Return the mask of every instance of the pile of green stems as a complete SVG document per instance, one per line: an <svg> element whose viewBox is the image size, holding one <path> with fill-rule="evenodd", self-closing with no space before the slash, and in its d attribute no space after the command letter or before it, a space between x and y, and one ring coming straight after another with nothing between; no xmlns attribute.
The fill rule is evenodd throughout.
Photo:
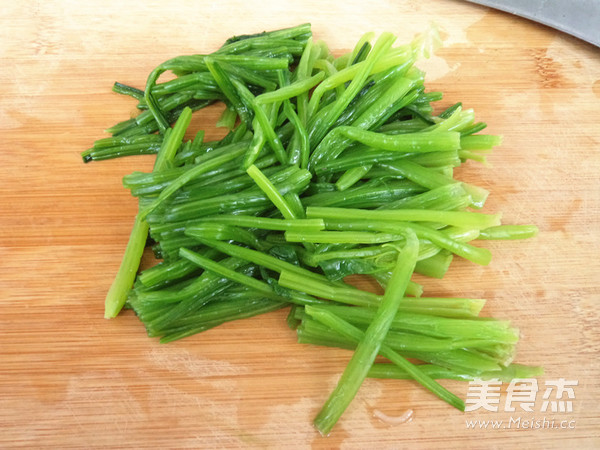
<svg viewBox="0 0 600 450"><path fill-rule="evenodd" d="M112 137L99 140L82 154L85 162L139 154L157 154L153 172L135 172L124 177L123 184L139 201L139 210L121 267L106 300L106 317L115 317L123 306L133 309L151 336L168 343L229 322L289 307L288 322L303 343L356 350L337 388L314 421L319 431L329 433L365 377L413 379L453 406L464 410L464 402L441 386L435 379L525 378L541 374L541 368L512 364L519 332L506 321L480 317L483 299L425 297L423 286L412 279L413 273L442 279L455 256L486 266L492 253L473 242L490 239L522 239L536 235L535 225L502 225L500 215L480 213L489 192L482 188L453 178L456 167L470 160L486 163L486 156L500 141L499 136L480 134L486 124L474 121L474 113L457 103L435 116L432 103L441 99L441 93L424 91L424 74L414 66L424 39L418 38L408 45L393 47L395 36L385 32L371 45L371 34L365 35L351 52L335 58L323 42L313 41L309 25L231 38L216 53L176 57L158 66L149 76L144 90L116 83L113 90L136 98L141 114L109 128ZM229 130L222 140L204 141L204 131L190 132L191 114L217 101L226 104L218 125ZM372 278L382 287L383 295L361 290L345 282L347 276L358 274ZM147 244L162 262L137 274L140 258ZM176 78L159 83L160 75L170 70ZM374 364L378 353L391 362Z"/></svg>

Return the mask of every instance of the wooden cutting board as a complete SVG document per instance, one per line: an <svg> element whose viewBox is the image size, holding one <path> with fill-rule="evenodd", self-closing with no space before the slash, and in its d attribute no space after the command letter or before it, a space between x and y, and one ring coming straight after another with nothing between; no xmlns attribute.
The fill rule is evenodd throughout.
<svg viewBox="0 0 600 450"><path fill-rule="evenodd" d="M211 2L121 2L38 1L4 2L0 11L0 250L3 262L0 289L0 447L261 448L381 448L486 447L592 448L600 446L598 309L600 272L600 50L549 28L471 4L454 1L323 2L308 0L262 2L248 0ZM311 22L315 38L324 39L336 53L350 49L364 31L392 31L405 43L433 21L440 26L446 47L424 64L429 89L446 93L439 108L461 101L489 125L489 132L504 135L504 144L490 157L491 167L469 164L457 175L492 191L486 211L503 211L505 223L537 223L540 237L526 242L485 242L495 256L489 268L457 260L444 280L423 280L428 295L483 297L489 300L483 314L512 320L522 333L517 362L546 366L533 412L483 411L461 414L409 381L368 380L330 437L322 438L310 424L349 359L350 352L299 345L284 321L286 310L227 325L166 346L147 337L141 323L129 312L112 321L103 320L103 302L127 240L137 204L121 186L121 177L134 170L150 170L153 158L140 157L83 165L79 155L109 126L133 113L135 103L110 92L115 80L143 88L149 70L175 55L213 51L230 35ZM577 381L570 413L541 412L543 383L562 379ZM508 421L552 419L558 428L467 429L466 419ZM376 410L395 417L412 409L412 421L392 427L373 417ZM211 127L220 109L214 108L195 117L194 127ZM468 384L445 380L443 384L465 399ZM507 395L503 384L501 403Z"/></svg>

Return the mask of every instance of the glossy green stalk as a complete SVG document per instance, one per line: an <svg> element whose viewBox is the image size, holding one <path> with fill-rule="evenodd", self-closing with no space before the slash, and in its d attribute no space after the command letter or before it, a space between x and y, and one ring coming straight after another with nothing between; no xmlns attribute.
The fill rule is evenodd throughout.
<svg viewBox="0 0 600 450"><path fill-rule="evenodd" d="M356 44L352 52L348 56L347 62L345 65L347 68L364 60L371 49L370 41L374 38L375 34L372 32L368 32L363 34Z"/></svg>
<svg viewBox="0 0 600 450"><path fill-rule="evenodd" d="M499 146L502 142L502 137L495 135L470 135L468 136L461 137L461 149L466 150L481 150L490 149L496 146Z"/></svg>
<svg viewBox="0 0 600 450"><path fill-rule="evenodd" d="M433 189L449 184L455 184L457 180L408 160L402 160L389 163L382 164L382 166L422 186ZM471 184L462 182L462 186L472 198L472 206L479 208L483 207L489 193L487 190Z"/></svg>
<svg viewBox="0 0 600 450"><path fill-rule="evenodd" d="M317 175L327 175L351 169L358 166L375 164L382 165L387 162L391 162L401 160L409 160L427 167L435 167L451 165L458 166L461 162L458 156L458 150L440 152L436 151L424 153L413 153L409 154L400 152L392 152L385 150L378 150L370 149L365 146L360 146L333 160L329 160L327 165L314 167L314 170ZM391 171L386 169L389 176Z"/></svg>
<svg viewBox="0 0 600 450"><path fill-rule="evenodd" d="M474 246L461 241L475 239L478 235L477 229L453 228L440 230L414 222L400 222L372 219L345 220L341 219L325 219L327 229L335 225L336 229L349 230L353 231L325 231L301 233L285 232L286 239L291 242L336 243L370 244L396 241L401 239L401 235L409 229L416 233L420 239L430 240L431 244L422 246L422 250L427 247L427 253L421 252L422 259L433 255L442 248L480 265L487 265L491 260L491 252L487 249Z"/></svg>
<svg viewBox="0 0 600 450"><path fill-rule="evenodd" d="M251 127L253 119L253 113L250 105L245 101L241 97L235 86L233 85L232 80L227 72L223 68L218 61L209 57L206 60L206 66L214 78L223 93L237 112L243 123L249 128Z"/></svg>
<svg viewBox="0 0 600 450"><path fill-rule="evenodd" d="M373 72L375 64L386 54L395 40L395 36L389 33L382 33L363 63L358 64L350 67L357 67L362 64L364 64L357 72L355 76L350 83L341 96L339 96L329 108L321 110L317 116L317 120L313 121L309 131L310 140L312 145L318 144L323 138L332 126L349 104L363 87L368 76ZM317 92L318 88L314 91L309 104L309 115L314 114L318 105L319 100ZM325 84L321 83L319 87ZM344 70L350 70L350 68Z"/></svg>
<svg viewBox="0 0 600 450"><path fill-rule="evenodd" d="M322 434L327 435L341 416L358 391L378 353L400 303L416 264L419 244L417 238L412 232L406 235L406 244L398 258L392 277L380 304L375 317L359 341L355 351L338 384L315 419L314 423L316 427Z"/></svg>
<svg viewBox="0 0 600 450"><path fill-rule="evenodd" d="M303 79L284 87L282 87L274 91L265 93L257 96L255 100L257 104L265 104L279 101L283 101L299 95L308 91L320 82L322 81L325 76L324 72L320 72L309 78Z"/></svg>
<svg viewBox="0 0 600 450"><path fill-rule="evenodd" d="M484 340L489 343L514 345L519 341L519 330L512 327L509 321L475 318L467 319L449 318L403 311L399 311L395 313L389 330L426 335L442 339L459 340ZM320 309L328 311L340 318L360 328L366 328L376 316L376 310L372 308L360 307L352 307L340 305L323 305Z"/></svg>
<svg viewBox="0 0 600 450"><path fill-rule="evenodd" d="M277 272L289 272L294 273L304 279L312 279L319 282L331 285L325 276L310 271L304 268L280 259L266 253L235 245L206 238L202 233L197 233L192 226L186 230L186 234L193 237L203 244L215 249L225 254L251 262Z"/></svg>
<svg viewBox="0 0 600 450"><path fill-rule="evenodd" d="M435 278L442 279L446 273L453 259L453 254L447 250L442 250L436 254L427 258L418 261L414 271L423 275Z"/></svg>
<svg viewBox="0 0 600 450"><path fill-rule="evenodd" d="M366 175L371 169L373 165L363 165L350 169L343 174L336 182L336 187L339 191L343 191L347 189L356 183Z"/></svg>
<svg viewBox="0 0 600 450"><path fill-rule="evenodd" d="M145 143L150 144L159 143L161 144L163 140L163 136L157 135L144 135L142 136L138 136L132 137L122 136L110 137L96 140L93 145L93 149L97 149L98 150L107 148L114 147Z"/></svg>
<svg viewBox="0 0 600 450"><path fill-rule="evenodd" d="M277 88L277 83L254 71L236 64L231 64L223 61L219 61L222 68L233 78L239 79L241 81L245 82L245 85L261 87L267 90L271 91Z"/></svg>
<svg viewBox="0 0 600 450"><path fill-rule="evenodd" d="M125 95L129 95L139 101L143 99L144 95L144 91L124 84L117 82L115 82L112 88L113 92Z"/></svg>
<svg viewBox="0 0 600 450"><path fill-rule="evenodd" d="M236 150L238 151L230 151L222 154L222 155L212 158L205 162L199 164L195 167L185 172L180 176L174 180L163 190L161 192L156 200L155 200L141 212L142 219L143 219L163 203L186 184L204 174L222 166L225 163L231 161L245 153L247 149L246 146L242 146Z"/></svg>
<svg viewBox="0 0 600 450"><path fill-rule="evenodd" d="M384 183L380 183L376 182L372 183L367 182L342 191L321 192L314 195L303 197L303 203L308 207L312 206L329 207L375 208L383 206L391 202L415 195L423 192L423 188L407 180L391 180Z"/></svg>
<svg viewBox="0 0 600 450"><path fill-rule="evenodd" d="M127 300L127 295L133 284L146 243L148 232L148 224L137 215L134 222L125 252L116 276L107 294L105 301L105 310L104 317L108 319L116 317L121 310Z"/></svg>
<svg viewBox="0 0 600 450"><path fill-rule="evenodd" d="M207 240L228 241L234 241L252 248L254 248L262 251L268 248L262 245L262 242L258 240L256 236L252 231L237 226L222 224L224 223L212 223L198 223L192 226L186 228L185 233L187 237L201 236Z"/></svg>
<svg viewBox="0 0 600 450"><path fill-rule="evenodd" d="M349 108L335 125L351 125L352 128L369 130L375 128L385 122L389 117L414 99L409 91L420 81L413 78L404 77L405 67L399 66L388 73L374 84L356 103L353 108ZM334 131L317 147L311 156L312 164L317 165L320 160L334 160L352 142L352 138Z"/></svg>
<svg viewBox="0 0 600 450"><path fill-rule="evenodd" d="M286 201L293 212L297 219L293 220L294 221L300 220L300 223L303 223L304 220L312 220L310 219L306 219L305 208L300 197L298 193L292 192L288 192L283 196Z"/></svg>
<svg viewBox="0 0 600 450"><path fill-rule="evenodd" d="M292 230L301 231L318 231L324 229L325 225L322 219L294 219L290 220L286 219L267 218L241 215L218 215L220 216L207 217L199 219L195 222L187 224L192 227L195 223L201 223L212 222L250 228L255 228L267 230L282 231Z"/></svg>
<svg viewBox="0 0 600 450"><path fill-rule="evenodd" d="M381 233L377 233L365 231L327 231L303 232L285 231L285 239L289 242L316 243L325 244L331 243L336 244L372 244L392 242L402 239L402 234Z"/></svg>
<svg viewBox="0 0 600 450"><path fill-rule="evenodd" d="M185 248L180 248L180 255L185 258L209 271L213 272L252 289L269 299L280 301L285 301L296 304L302 305L319 304L324 302L308 295L295 292L290 292L288 297L276 293L270 285L264 282L229 269L218 263L197 253Z"/></svg>
<svg viewBox="0 0 600 450"><path fill-rule="evenodd" d="M239 95L243 99L245 103L249 104L253 110L255 115L255 119L253 122L255 132L257 127L260 127L266 139L269 143L275 155L282 164L286 162L287 156L280 139L273 127L264 109L263 105L257 103L255 98L245 85L234 79L231 80Z"/></svg>
<svg viewBox="0 0 600 450"><path fill-rule="evenodd" d="M219 87L210 73L206 71L201 72L197 72L181 76L163 83L157 84L152 88L152 93L158 97L182 91L196 91L200 89L217 93L219 92Z"/></svg>
<svg viewBox="0 0 600 450"><path fill-rule="evenodd" d="M200 279L204 281L201 285L195 282L186 285L185 287L197 285L193 296L188 296L177 302L168 302L159 296L160 291L157 291L153 301L139 300L134 297L130 302L136 313L145 324L150 335L157 336L163 334L176 322L191 315L203 310L206 305L219 300L224 292L232 287L235 283L226 277L209 271L204 271ZM246 265L239 268L239 275L253 274L253 268ZM227 264L231 261L221 261L222 265ZM194 265L199 269L201 269L198 265Z"/></svg>
<svg viewBox="0 0 600 450"><path fill-rule="evenodd" d="M348 143L341 149L336 141L343 138L363 144L376 149L405 153L414 153L440 151L452 151L460 149L460 132L448 132L430 133L424 132L394 135L379 133L348 126L341 126L333 130L330 135L321 142L311 158L311 164L315 166L324 165L331 159L330 154L340 155Z"/></svg>
<svg viewBox="0 0 600 450"><path fill-rule="evenodd" d="M419 209L442 210L465 210L472 203L472 199L463 187L461 183L453 183L444 185L427 191L423 193L399 199L377 208L389 210L398 209Z"/></svg>
<svg viewBox="0 0 600 450"><path fill-rule="evenodd" d="M133 285L147 239L149 227L138 212L135 219L128 243L120 266L116 276L107 294L105 301L105 318L113 318L117 316L127 300L127 295ZM184 134L191 120L191 109L185 109L174 127L165 132L162 146L157 155L154 167L154 171L160 171L167 167L173 160L178 148L181 144Z"/></svg>
<svg viewBox="0 0 600 450"><path fill-rule="evenodd" d="M310 151L310 143L305 124L306 120L302 120L292 105L289 99L283 99L283 107L284 115L294 127L294 133L288 145L288 160L289 164L299 164L301 168L306 169ZM289 86L289 72L278 71L278 77L279 83L282 88ZM304 91L297 94L297 103L301 103L301 98L303 98L307 95ZM303 81L298 78L297 82Z"/></svg>
<svg viewBox="0 0 600 450"><path fill-rule="evenodd" d="M341 286L334 285L330 282L308 277L293 270L286 269L281 271L279 279L279 284L283 287L308 294L313 296L322 298L345 304L360 306L374 306L380 303L381 297L370 292L357 289L349 285Z"/></svg>
<svg viewBox="0 0 600 450"><path fill-rule="evenodd" d="M183 259L180 259L171 263L162 262L144 271L137 277L140 284L147 288L153 288L162 285L166 282L179 279L197 271L197 267L188 261Z"/></svg>
<svg viewBox="0 0 600 450"><path fill-rule="evenodd" d="M327 78L316 88L311 97L309 104L309 116L311 116L319 109L319 105L323 96L327 91L347 82L357 80L361 81L360 85L362 85L367 76L371 73L377 73L394 66L399 65L412 57L405 47L389 50L391 44L389 35L381 35L365 60L339 71L333 76ZM382 53L389 51L388 54L382 57Z"/></svg>
<svg viewBox="0 0 600 450"><path fill-rule="evenodd" d="M236 299L228 299L225 292L224 298L228 300L225 304L214 302L205 306L199 313L186 317L187 320L183 321L174 322L171 327L163 331L164 335L160 340L161 344L172 342L215 327L227 322L244 319L280 309L288 305L288 302L260 298L260 294L256 292L250 291L248 298L238 300Z"/></svg>
<svg viewBox="0 0 600 450"><path fill-rule="evenodd" d="M291 220L296 218L296 216L291 208L281 194L271 182L255 165L251 165L247 170L248 175L254 180L257 185L267 196L279 211L285 219Z"/></svg>
<svg viewBox="0 0 600 450"><path fill-rule="evenodd" d="M500 225L501 214L486 214L470 212L456 211L443 211L414 209L392 210L367 210L347 208L340 208L309 206L307 209L307 218L336 219L363 219L375 221L414 221L440 223L461 227L472 227L481 229L490 227Z"/></svg>
<svg viewBox="0 0 600 450"><path fill-rule="evenodd" d="M497 379L507 383L515 379L521 379L538 377L543 375L544 371L542 367L521 365L522 364L512 364L500 370L494 371L482 372L476 375L472 373L460 372L432 364L423 364L418 366L419 370L423 373L434 379L449 379L461 381L472 381L476 379L481 379L486 380ZM367 376L373 378L394 379L412 379L408 372L393 364L373 364Z"/></svg>
<svg viewBox="0 0 600 450"><path fill-rule="evenodd" d="M161 146L161 143L143 143L141 144L132 144L100 149L90 149L82 154L84 162L106 160L120 157L137 155L154 154L158 152Z"/></svg>
<svg viewBox="0 0 600 450"><path fill-rule="evenodd" d="M509 240L526 239L534 237L538 234L538 227L534 225L500 225L480 230L478 239L487 240Z"/></svg>
<svg viewBox="0 0 600 450"><path fill-rule="evenodd" d="M420 366L414 365L394 350L387 343L382 342L378 351L382 356L387 358L397 367L424 387L449 404L464 412L465 407L464 402L457 396L449 391L438 383L430 376L427 373L420 370ZM360 344L367 338L368 329L363 331L342 319L329 311L319 309L319 307L307 306L307 312L309 315L340 334L358 344L356 351L360 348ZM367 369L365 377L369 376L373 363L371 363ZM415 340L420 340L416 334Z"/></svg>
<svg viewBox="0 0 600 450"><path fill-rule="evenodd" d="M238 193L232 193L174 205L165 213L153 218L153 222L173 222L187 220L193 220L205 216L211 216L217 214L229 213L248 214L248 210L253 209L252 214L262 212L269 209L272 204L266 195L257 188L254 190L248 189ZM276 184L277 189L284 195L290 192L301 192L310 181L310 174L300 173L296 173L291 175L287 181Z"/></svg>

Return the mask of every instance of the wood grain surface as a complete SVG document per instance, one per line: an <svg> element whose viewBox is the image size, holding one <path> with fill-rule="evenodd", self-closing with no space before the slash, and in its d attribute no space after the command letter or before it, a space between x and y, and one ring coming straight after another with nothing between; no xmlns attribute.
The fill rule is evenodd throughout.
<svg viewBox="0 0 600 450"><path fill-rule="evenodd" d="M600 446L599 405L600 186L600 50L554 30L502 13L459 1L254 1L110 1L4 1L0 7L0 301L0 447L51 448L216 448L220 447L279 448L591 448ZM468 163L457 176L492 190L485 211L503 211L505 223L535 223L541 228L538 238L525 242L485 242L495 255L490 266L484 268L456 260L445 280L424 280L427 295L486 297L485 315L511 319L521 332L517 362L546 366L540 383L561 378L578 381L571 413L542 413L540 392L533 412L485 412L459 413L410 381L368 380L330 437L320 437L311 423L349 359L350 352L299 345L284 321L286 310L224 326L166 346L147 337L143 326L130 311L111 321L103 319L103 299L119 264L137 205L120 183L122 176L134 170L150 170L152 157L138 157L83 165L79 153L105 134L101 131L134 112L134 102L110 92L114 80L143 88L147 73L162 61L177 55L213 51L230 35L312 22L314 37L325 40L336 53L351 49L362 33L392 31L405 43L433 21L441 27L445 45L436 56L420 65L427 70L427 87L445 92L440 108L460 100L505 141L490 158L491 167ZM544 417L574 424L571 429L467 429L465 420L540 419ZM212 129L219 107L197 114L193 127L208 127L208 138L220 135ZM412 421L391 427L374 418L375 409L395 417L413 409ZM468 384L445 380L443 384L465 399Z"/></svg>

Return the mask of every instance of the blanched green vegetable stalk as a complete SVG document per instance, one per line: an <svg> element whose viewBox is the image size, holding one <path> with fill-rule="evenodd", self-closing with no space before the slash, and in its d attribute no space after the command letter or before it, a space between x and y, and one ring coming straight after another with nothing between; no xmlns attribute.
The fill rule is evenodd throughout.
<svg viewBox="0 0 600 450"><path fill-rule="evenodd" d="M475 120L475 113L458 102L437 113L434 105L443 94L425 90L425 75L413 64L438 44L436 32L420 35L407 45L395 45L395 35L366 33L351 52L336 57L323 41L313 40L309 23L285 29L231 38L217 51L175 57L157 66L147 77L144 90L116 83L112 90L135 98L140 114L108 128L114 136L99 140L81 155L86 162L133 155L157 154L153 172L135 172L123 178L123 184L139 201L139 211L118 273L107 295L105 317L114 318L124 305L134 310L151 336L169 343L229 322L291 306L287 324L296 329L299 343L347 348L355 351L339 383L314 422L324 435L331 431L367 376L412 379L457 409L464 409L463 401L434 380L539 376L541 368L513 364L519 332L508 322L479 317L484 299L427 297L427 283L410 279L414 272L442 279L456 257L483 265L491 264L492 254L483 241L523 239L537 235L536 226L503 224L499 213L480 213L490 192L454 176L455 168L470 161L485 163L493 147L500 145L501 137L479 133L487 126ZM225 107L217 126L227 129L225 138L206 142L203 130L188 130L192 114L217 101ZM137 275L142 252L149 241L159 264ZM370 276L383 293L367 291L347 282L351 275ZM378 354L392 364L373 364ZM159 79L168 70L175 76L166 82Z"/></svg>
<svg viewBox="0 0 600 450"><path fill-rule="evenodd" d="M327 435L353 399L366 376L377 355L405 292L407 285L414 270L418 253L418 241L415 233L409 232L406 237L406 243L398 257L396 266L376 314L359 343L338 384L317 416L314 423L318 430L323 434Z"/></svg>
<svg viewBox="0 0 600 450"><path fill-rule="evenodd" d="M139 266L148 235L148 226L141 214L141 210L136 217L120 268L107 294L105 301L105 318L112 318L116 317L126 302L128 293L132 286ZM168 167L173 160L191 120L192 113L190 109L185 108L172 131L170 129L166 134L156 159L154 171L159 172Z"/></svg>

